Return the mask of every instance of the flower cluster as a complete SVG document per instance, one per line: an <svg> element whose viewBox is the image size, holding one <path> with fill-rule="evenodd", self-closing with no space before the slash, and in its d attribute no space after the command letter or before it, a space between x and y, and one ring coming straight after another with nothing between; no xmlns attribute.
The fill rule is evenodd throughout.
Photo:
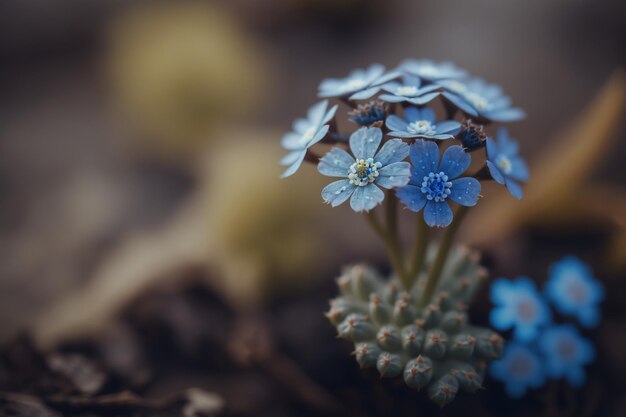
<svg viewBox="0 0 626 417"><path fill-rule="evenodd" d="M518 200L523 194L521 183L528 179L528 170L518 151L517 143L502 128L495 139L488 136L486 126L493 122L508 122L522 119L525 112L513 106L500 87L468 75L466 71L446 62L439 63L428 60L407 60L389 72L380 64L352 71L347 77L322 81L319 86L319 96L325 99L311 107L306 118L295 120L292 131L283 137L282 145L289 153L280 161L286 168L283 178L294 174L304 161L318 161L318 171L323 175L341 178L322 189L323 201L335 207L350 199L350 207L357 212L371 211L386 198L398 198L406 208L415 212L423 211L424 220L430 227L447 227L454 219L451 203L461 206L477 205L481 190L480 180L492 179L506 187ZM338 106L329 107L328 98L337 98L351 108L344 119L336 120ZM310 148L319 143L335 144L334 148L321 158ZM354 132L338 132L338 125L346 119L359 126ZM473 174L466 175L473 159L480 159ZM386 197L382 189L395 190Z"/></svg>
<svg viewBox="0 0 626 417"><path fill-rule="evenodd" d="M577 328L572 324L555 324L550 311L550 303L560 315L576 317L581 325L587 328L597 325L600 318L599 305L604 295L602 285L594 279L588 266L574 257L568 257L552 265L548 280L542 294L538 291L533 281L525 277L514 280L498 279L491 285L491 299L495 306L490 315L491 325L500 330L513 330L513 341L506 346L502 357L491 365L491 376L505 383L507 393L514 398L521 398L528 388L540 388L545 382L546 378L565 379L574 387L580 387L585 381L584 366L592 362L595 356L595 350L590 342L581 336Z"/></svg>

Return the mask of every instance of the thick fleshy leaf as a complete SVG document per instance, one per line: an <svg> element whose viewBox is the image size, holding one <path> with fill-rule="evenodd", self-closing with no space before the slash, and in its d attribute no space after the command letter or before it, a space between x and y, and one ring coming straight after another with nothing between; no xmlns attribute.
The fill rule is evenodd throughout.
<svg viewBox="0 0 626 417"><path fill-rule="evenodd" d="M285 170L281 176L281 178L285 178L290 176L292 175L298 170L302 163L306 154L306 149L305 149L301 151L294 163Z"/></svg>
<svg viewBox="0 0 626 417"><path fill-rule="evenodd" d="M421 184L422 178L437 170L439 159L439 153L438 146L432 142L421 140L417 140L410 146L409 153L412 166L412 175L414 184Z"/></svg>
<svg viewBox="0 0 626 417"><path fill-rule="evenodd" d="M439 169L445 173L448 177L451 180L458 177L467 170L471 163L471 157L469 153L465 152L461 146L455 145L447 148L443 155Z"/></svg>
<svg viewBox="0 0 626 417"><path fill-rule="evenodd" d="M386 142L383 145L376 155L375 154L374 160L381 163L383 167L386 165L404 160L409 154L409 145L399 139L391 139Z"/></svg>
<svg viewBox="0 0 626 417"><path fill-rule="evenodd" d="M387 127L388 128L393 131L404 131L407 127L408 126L407 122L398 116L396 115L389 115L386 120L385 123Z"/></svg>
<svg viewBox="0 0 626 417"><path fill-rule="evenodd" d="M488 160L487 163L486 163L491 176L494 180L495 181L500 184L505 184L505 178L501 172L497 167L495 164Z"/></svg>
<svg viewBox="0 0 626 417"><path fill-rule="evenodd" d="M508 190L516 199L521 200L523 196L523 190L520 184L515 181L511 179L507 179L506 182L506 186Z"/></svg>
<svg viewBox="0 0 626 417"><path fill-rule="evenodd" d="M351 150L356 159L364 159L373 158L382 140L382 131L378 128L372 128L362 127L352 134L349 141Z"/></svg>
<svg viewBox="0 0 626 417"><path fill-rule="evenodd" d="M453 180L452 179L451 194L447 197L458 204L465 206L472 206L476 205L480 194L481 186L479 181L472 177L466 177Z"/></svg>
<svg viewBox="0 0 626 417"><path fill-rule="evenodd" d="M323 156L320 160L317 167L320 173L327 176L338 177L347 177L350 166L355 162L355 159L343 149L334 146L330 151Z"/></svg>
<svg viewBox="0 0 626 417"><path fill-rule="evenodd" d="M334 207L338 206L347 200L352 194L357 187L348 180L344 179L330 183L322 190L321 195L324 201Z"/></svg>
<svg viewBox="0 0 626 417"><path fill-rule="evenodd" d="M376 181L376 184L387 189L404 186L408 184L410 177L410 164L407 162L395 162L385 166L379 170L379 176Z"/></svg>
<svg viewBox="0 0 626 417"><path fill-rule="evenodd" d="M357 187L352 195L350 202L351 208L356 212L368 211L372 209L382 202L384 198L384 192L374 184L370 184L362 187Z"/></svg>
<svg viewBox="0 0 626 417"><path fill-rule="evenodd" d="M405 206L410 210L414 212L418 212L425 206L428 201L425 195L421 190L419 186L412 185L408 185L401 188L396 191L396 195Z"/></svg>
<svg viewBox="0 0 626 417"><path fill-rule="evenodd" d="M453 214L447 202L436 202L432 200L426 204L424 211L424 219L427 225L431 227L447 227L451 223L453 218Z"/></svg>

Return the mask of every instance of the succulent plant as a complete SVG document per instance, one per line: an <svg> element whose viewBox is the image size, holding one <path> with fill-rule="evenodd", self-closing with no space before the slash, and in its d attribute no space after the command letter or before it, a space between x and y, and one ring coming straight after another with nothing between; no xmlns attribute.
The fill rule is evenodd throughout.
<svg viewBox="0 0 626 417"><path fill-rule="evenodd" d="M441 406L453 401L459 389L472 393L481 388L487 361L498 358L503 348L503 339L496 333L488 329L468 324L467 307L478 287L485 279L488 272L478 264L479 254L462 247L456 247L451 252L433 296L426 304L420 302L424 279L420 279L410 292L404 291L400 282L393 276L388 281L372 268L362 264L347 267L337 281L341 295L330 302L330 310L325 314L337 330L338 336L354 343L354 355L361 368L376 368L383 378L402 377L408 387L418 390L427 387L429 397ZM435 250L431 250L426 260L426 271L432 262Z"/></svg>
<svg viewBox="0 0 626 417"><path fill-rule="evenodd" d="M426 388L431 399L442 406L452 401L460 389L473 393L481 387L487 362L500 356L504 340L491 330L468 324L467 307L487 273L479 264L478 253L452 245L467 211L480 201L483 182L492 180L505 186L518 199L523 196L522 183L528 179L526 164L518 153L519 144L501 129L497 143L489 137L492 122L507 122L524 119L524 111L515 107L499 86L485 82L450 63L438 63L428 60L407 60L389 72L378 64L352 71L347 77L327 79L320 83L318 96L325 99L310 107L306 118L295 119L291 131L283 136L281 143L287 153L280 163L286 167L283 177L294 175L305 162L315 163L319 174L335 179L320 191L323 201L335 208L348 202L354 212L363 214L369 225L385 244L393 274L387 279L365 264L348 267L338 280L340 296L333 300L327 316L341 337L354 343L354 355L361 368L376 368L383 378L403 378L408 387L418 390ZM414 248L408 248L400 234L398 213L399 203L415 215ZM329 103L333 97L352 108L347 116L360 128L351 132L341 131L342 109ZM317 153L318 144L334 145L324 156ZM432 228L446 228L438 238L431 235ZM440 100L439 112L431 104Z"/></svg>

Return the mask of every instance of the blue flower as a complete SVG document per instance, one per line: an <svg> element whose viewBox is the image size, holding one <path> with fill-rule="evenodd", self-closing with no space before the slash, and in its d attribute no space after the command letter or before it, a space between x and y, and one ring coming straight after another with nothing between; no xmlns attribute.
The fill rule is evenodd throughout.
<svg viewBox="0 0 626 417"><path fill-rule="evenodd" d="M518 145L516 141L510 137L505 129L498 130L498 142L491 138L487 138L487 167L493 179L500 184L504 184L509 191L515 198L520 199L523 197L523 191L518 181L527 181L529 176L527 167L525 162L518 154Z"/></svg>
<svg viewBox="0 0 626 417"><path fill-rule="evenodd" d="M600 320L600 315L598 304L604 299L604 288L593 276L589 267L577 258L569 256L552 265L545 290L548 297L554 304L557 310L564 315L576 316L582 325L588 328L596 326Z"/></svg>
<svg viewBox="0 0 626 417"><path fill-rule="evenodd" d="M366 69L357 69L351 72L346 78L338 79L326 79L321 82L318 88L318 96L323 97L344 97L350 95L349 100L358 100L370 98L380 91L380 86L385 83L401 75L396 72L392 72L385 74L385 68L379 64L374 64Z"/></svg>
<svg viewBox="0 0 626 417"><path fill-rule="evenodd" d="M404 119L396 115L389 115L386 120L386 125L390 130L389 135L404 138L414 138L418 137L432 139L440 139L440 140L453 138L455 134L459 132L461 124L452 120L436 122L436 118L435 113L432 109L426 108L407 107L404 111Z"/></svg>
<svg viewBox="0 0 626 417"><path fill-rule="evenodd" d="M322 158L318 165L318 170L322 175L345 178L330 184L323 189L321 194L324 201L334 207L341 204L351 197L350 202L351 207L355 212L369 211L384 200L384 193L378 186L389 189L406 185L409 181L410 171L410 166L408 162L401 162L407 157L410 147L399 139L392 139L385 142L377 153L383 137L381 129L362 127L353 133L349 140L350 148L354 157L342 149L335 147Z"/></svg>
<svg viewBox="0 0 626 417"><path fill-rule="evenodd" d="M328 132L329 128L328 122L334 117L337 109L337 104L328 110L328 100L324 100L309 108L306 119L302 118L295 120L293 124L293 131L284 135L281 141L281 145L290 152L279 161L283 165L289 165L281 177L284 178L293 175L300 167L309 148L324 138Z"/></svg>
<svg viewBox="0 0 626 417"><path fill-rule="evenodd" d="M481 188L480 183L474 178L468 177L458 178L469 166L471 162L471 156L464 152L461 146L455 145L446 149L439 163L439 150L436 143L417 139L410 147L409 153L412 166L410 184L397 191L397 196L411 211L418 212L424 208L424 220L429 226L446 227L452 222L453 216L452 211L448 203L448 199L465 206L471 206L476 205Z"/></svg>
<svg viewBox="0 0 626 417"><path fill-rule="evenodd" d="M585 381L585 375L584 366L592 362L595 358L595 350L592 344L587 340L580 336L576 328L570 324L554 326L545 330L539 340L539 348L545 356L546 360L546 371L549 377L557 379L564 378L574 387L579 387L583 385Z"/></svg>
<svg viewBox="0 0 626 417"><path fill-rule="evenodd" d="M421 60L409 59L402 62L399 67L400 70L419 77L423 80L432 81L447 79L461 78L467 75L466 71L457 67L453 64L449 62L444 62L438 63L431 60Z"/></svg>
<svg viewBox="0 0 626 417"><path fill-rule="evenodd" d="M387 110L387 105L383 102L379 100L373 100L364 104L359 104L356 109L351 110L348 114L350 121L361 126L369 126L376 125L373 127L381 127L385 119Z"/></svg>
<svg viewBox="0 0 626 417"><path fill-rule="evenodd" d="M379 98L384 101L393 103L406 102L421 106L431 101L435 98L440 95L439 86L432 84L421 88L421 82L419 78L414 76L406 75L402 79L402 83L394 81L382 85L382 89L388 93L381 94Z"/></svg>
<svg viewBox="0 0 626 417"><path fill-rule="evenodd" d="M537 337L539 328L544 325L549 324L551 317L550 312L546 303L537 290L533 281L528 278L524 277L513 281L502 278L493 282L491 286L491 300L495 306L490 315L490 320L493 326L500 330L507 330L514 327L514 337L519 340L528 341Z"/></svg>
<svg viewBox="0 0 626 417"><path fill-rule="evenodd" d="M491 377L504 383L506 392L511 398L521 398L526 392L529 387L534 388L540 388L545 382L545 376L543 364L541 360L535 352L525 345L515 342L507 343L501 358L491 363L490 368Z"/></svg>
<svg viewBox="0 0 626 417"><path fill-rule="evenodd" d="M441 80L436 82L444 89L443 96L465 113L470 115L491 121L501 122L516 121L524 118L525 114L523 110L511 107L511 101L509 97L504 94L500 86L493 84L488 84L483 79L475 78L467 81L453 80Z"/></svg>

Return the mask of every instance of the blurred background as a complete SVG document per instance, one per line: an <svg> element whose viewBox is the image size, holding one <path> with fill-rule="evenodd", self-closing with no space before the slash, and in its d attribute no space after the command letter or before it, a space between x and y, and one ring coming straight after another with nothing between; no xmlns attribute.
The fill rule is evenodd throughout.
<svg viewBox="0 0 626 417"><path fill-rule="evenodd" d="M114 398L115 413L134 415L159 408L145 399L199 387L203 393L186 391L190 415L378 415L390 410L409 413L418 405L435 414L439 412L410 393L397 394L389 383L375 393L377 380L359 373L321 314L333 294L334 278L344 263L365 260L386 269L383 249L361 220L347 209L323 206L318 191L325 182L308 167L294 177L279 182L280 137L315 101L318 82L379 61L390 69L406 57L448 60L501 86L529 116L509 128L533 168L527 199L517 205L504 191L490 188L462 231L461 240L484 251L484 263L495 276L529 275L542 282L549 264L571 253L589 262L608 290L603 323L592 337L600 354L582 398L589 398L589 407L575 407L576 415L625 415L626 401L617 395L626 380L626 310L624 306L626 259L625 78L626 4L620 1L420 0L265 0L189 1L19 0L0 3L0 342L14 370L5 372L3 391L25 391L39 396L70 392L47 371L55 362L70 380L90 381L73 389L92 395L131 389L143 397ZM497 387L446 409L451 416L473 406L477 415L535 415L546 410L539 393L523 406L502 400ZM486 288L471 311L477 322L486 322L488 305ZM84 413L82 406L62 397L57 408L43 412ZM95 401L87 407L91 415L109 415L110 409ZM2 403L39 408L29 400L3 398ZM363 407L363 395L374 398L372 407ZM44 388L27 381L51 379ZM41 360L48 365L21 367ZM70 353L82 359L68 364Z"/></svg>

